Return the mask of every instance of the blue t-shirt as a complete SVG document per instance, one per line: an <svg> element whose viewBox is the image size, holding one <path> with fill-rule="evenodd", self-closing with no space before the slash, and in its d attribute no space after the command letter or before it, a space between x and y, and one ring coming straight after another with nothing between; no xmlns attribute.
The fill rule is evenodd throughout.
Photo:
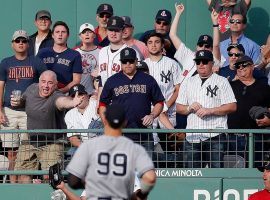
<svg viewBox="0 0 270 200"><path fill-rule="evenodd" d="M151 105L154 105L159 102L163 102L164 98L160 89L155 79L151 76L140 71L136 72L132 79L129 79L121 70L119 73L115 74L108 79L105 84L101 95L100 100L101 104L109 105L112 101L112 104L119 104L124 106L126 114L127 122L127 128L147 128L142 125L142 119L145 115L149 115L151 112Z"/></svg>
<svg viewBox="0 0 270 200"><path fill-rule="evenodd" d="M60 53L55 52L52 47L48 48L41 49L37 55L43 62L47 67L48 69L53 71L56 73L58 82L58 88L62 88L69 84L73 79L73 73L77 73L81 74L82 72L82 65L81 56L79 52L71 49L69 48L64 51Z"/></svg>
<svg viewBox="0 0 270 200"><path fill-rule="evenodd" d="M4 102L4 106L7 107L11 107L10 102L10 96L13 90L21 90L22 94L27 88L27 87L34 83L38 82L39 77L42 72L46 70L46 66L43 64L41 60L33 56L30 56L23 60L19 60L14 56L3 59L0 65L0 80L5 82Z"/></svg>

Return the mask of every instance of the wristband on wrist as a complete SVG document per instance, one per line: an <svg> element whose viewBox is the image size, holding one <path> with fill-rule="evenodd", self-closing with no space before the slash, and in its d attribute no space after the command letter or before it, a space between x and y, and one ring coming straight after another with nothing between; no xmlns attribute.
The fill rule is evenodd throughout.
<svg viewBox="0 0 270 200"><path fill-rule="evenodd" d="M219 24L213 24L213 27L219 27Z"/></svg>

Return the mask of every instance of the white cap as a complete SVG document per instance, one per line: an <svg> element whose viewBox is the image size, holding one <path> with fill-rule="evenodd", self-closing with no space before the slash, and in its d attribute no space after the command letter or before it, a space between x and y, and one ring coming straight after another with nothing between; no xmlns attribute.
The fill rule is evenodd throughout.
<svg viewBox="0 0 270 200"><path fill-rule="evenodd" d="M94 26L92 24L88 23L85 23L81 25L79 30L79 34L80 34L86 29L88 29L92 31L93 33L94 31Z"/></svg>
<svg viewBox="0 0 270 200"><path fill-rule="evenodd" d="M15 40L20 37L24 38L28 40L28 36L26 31L22 30L18 30L16 31L15 31L12 37L12 40Z"/></svg>

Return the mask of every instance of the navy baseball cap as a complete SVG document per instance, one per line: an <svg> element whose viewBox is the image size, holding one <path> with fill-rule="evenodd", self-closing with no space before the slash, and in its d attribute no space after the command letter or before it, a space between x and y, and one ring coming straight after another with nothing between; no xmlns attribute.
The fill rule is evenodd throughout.
<svg viewBox="0 0 270 200"><path fill-rule="evenodd" d="M245 54L245 50L242 44L230 44L227 49L228 53L231 49L236 48L244 54Z"/></svg>
<svg viewBox="0 0 270 200"><path fill-rule="evenodd" d="M45 10L41 10L37 12L35 18L36 20L42 18L42 17L46 17L51 20L51 15L49 11Z"/></svg>
<svg viewBox="0 0 270 200"><path fill-rule="evenodd" d="M202 44L207 44L211 46L213 46L213 38L211 36L204 34L205 35L201 35L198 40L197 45Z"/></svg>
<svg viewBox="0 0 270 200"><path fill-rule="evenodd" d="M122 49L120 53L120 61L127 60L135 60L137 59L137 55L135 50L131 48L127 47L123 49Z"/></svg>
<svg viewBox="0 0 270 200"><path fill-rule="evenodd" d="M122 18L124 21L124 26L129 27L133 27L133 25L131 21L131 18L128 16L122 16Z"/></svg>
<svg viewBox="0 0 270 200"><path fill-rule="evenodd" d="M111 5L109 4L103 3L105 4L100 4L98 8L97 9L96 14L105 13L109 13L107 14L113 15L113 9Z"/></svg>
<svg viewBox="0 0 270 200"><path fill-rule="evenodd" d="M170 24L171 23L172 15L171 17L171 12L169 10L163 9L161 10L159 10L156 15L155 20L159 20L164 21Z"/></svg>
<svg viewBox="0 0 270 200"><path fill-rule="evenodd" d="M108 106L107 105L105 113L105 117L112 128L119 128L124 122L126 120L124 107L119 104L112 104Z"/></svg>
<svg viewBox="0 0 270 200"><path fill-rule="evenodd" d="M107 29L112 30L123 30L124 26L124 21L121 17L117 16L112 16L114 17L110 17L107 23Z"/></svg>
<svg viewBox="0 0 270 200"><path fill-rule="evenodd" d="M73 97L73 95L74 97L77 91L78 93L79 94L87 94L87 93L84 86L80 84L78 84L74 85L74 86L70 88L69 92L69 96Z"/></svg>
<svg viewBox="0 0 270 200"><path fill-rule="evenodd" d="M197 51L195 56L194 61L199 60L206 60L213 61L213 55L211 51L205 50L201 50Z"/></svg>
<svg viewBox="0 0 270 200"><path fill-rule="evenodd" d="M145 72L149 72L149 68L147 64L148 63L146 63L143 61L139 61L137 65L137 70Z"/></svg>
<svg viewBox="0 0 270 200"><path fill-rule="evenodd" d="M259 171L264 172L264 170L270 170L270 161L268 161L265 165L257 168Z"/></svg>
<svg viewBox="0 0 270 200"><path fill-rule="evenodd" d="M235 65L236 66L240 64L243 64L248 63L246 64L250 63L248 64L253 64L253 60L248 56L246 55L244 55L240 57L236 60Z"/></svg>

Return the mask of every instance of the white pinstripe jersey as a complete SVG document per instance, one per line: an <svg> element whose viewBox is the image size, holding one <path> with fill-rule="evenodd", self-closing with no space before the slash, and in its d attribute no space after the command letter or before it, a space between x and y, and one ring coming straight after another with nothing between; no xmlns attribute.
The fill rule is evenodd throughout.
<svg viewBox="0 0 270 200"><path fill-rule="evenodd" d="M111 51L111 47L110 45L102 48L99 53L99 74L101 77L103 87L108 78L114 74L119 72L121 69L120 55L120 51L126 47L128 46L125 43L122 47L115 52L112 53Z"/></svg>
<svg viewBox="0 0 270 200"><path fill-rule="evenodd" d="M176 85L180 83L180 79L181 69L178 63L174 60L168 57L164 56L162 56L162 57L158 62L154 61L153 61L149 58L145 59L146 64L147 63L149 70L149 74L154 77L158 84L166 101L168 101L173 94L175 86ZM168 109L168 112L174 112L175 110L175 105L172 106L172 107Z"/></svg>
<svg viewBox="0 0 270 200"><path fill-rule="evenodd" d="M180 83L182 83L187 78L192 76L196 70L197 70L195 61L193 60L195 57L195 52L191 51L190 49L186 47L184 43L181 43L174 56L177 61L181 64L183 68L180 79ZM214 56L214 66L217 66L222 67L222 66L226 60L222 55L221 57L221 61L217 60Z"/></svg>
<svg viewBox="0 0 270 200"><path fill-rule="evenodd" d="M218 107L222 105L231 103L236 102L235 96L229 83L227 79L218 75L214 73L202 84L202 81L198 74L194 76L189 78L185 81L181 87L176 103L184 105L190 105L195 102L199 103L205 108L209 108ZM189 113L187 120L187 129L227 129L227 115L221 116L207 116L200 119L195 113ZM186 138L189 142L193 142L197 143L205 140L211 137L217 136L220 133L187 133Z"/></svg>

